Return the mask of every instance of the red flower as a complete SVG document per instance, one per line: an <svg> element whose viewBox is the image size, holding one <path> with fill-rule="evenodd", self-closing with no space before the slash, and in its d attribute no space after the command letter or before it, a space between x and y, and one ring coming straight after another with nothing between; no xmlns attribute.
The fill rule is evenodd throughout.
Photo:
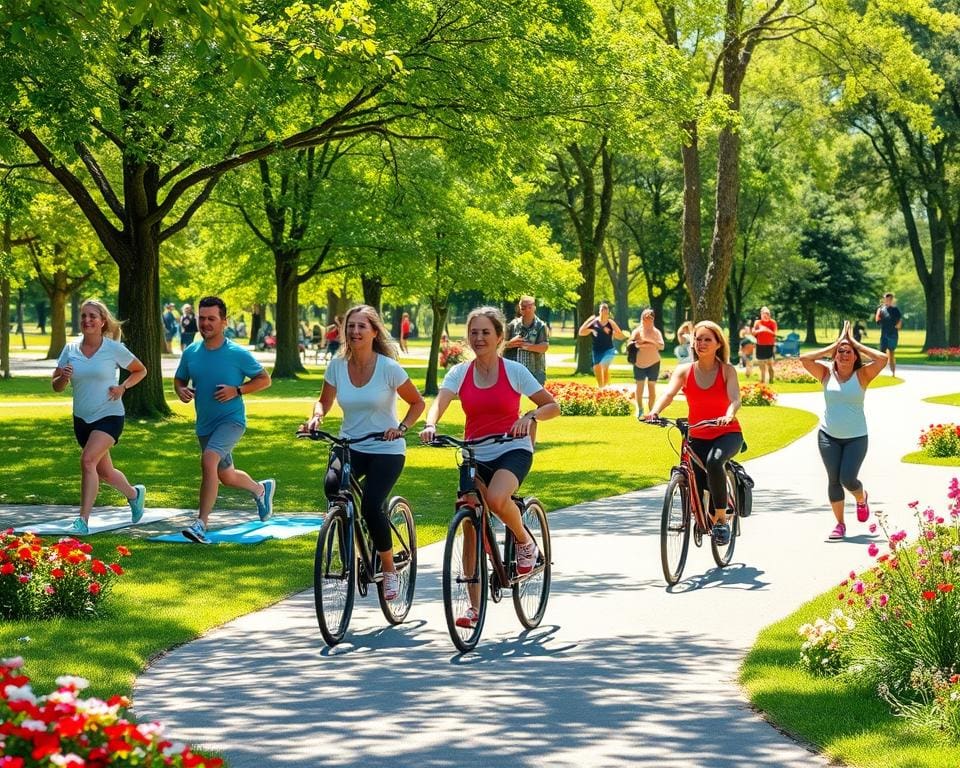
<svg viewBox="0 0 960 768"><path fill-rule="evenodd" d="M60 739L58 735L51 733L35 732L32 738L34 746L31 755L34 760L41 760L47 756L55 754L60 751Z"/></svg>
<svg viewBox="0 0 960 768"><path fill-rule="evenodd" d="M948 593L954 590L954 585L951 583L942 583L937 586L938 591L944 593Z"/></svg>
<svg viewBox="0 0 960 768"><path fill-rule="evenodd" d="M131 554L130 550L126 547L121 545L116 548L119 555L122 556L130 556Z"/></svg>
<svg viewBox="0 0 960 768"><path fill-rule="evenodd" d="M51 576L56 579L64 578L65 574L65 570L59 568L51 569Z"/></svg>
<svg viewBox="0 0 960 768"><path fill-rule="evenodd" d="M931 590L927 590L922 593L923 598L926 600L933 600L936 596L936 592Z"/></svg>
<svg viewBox="0 0 960 768"><path fill-rule="evenodd" d="M112 563L109 567L114 574L118 575L122 575L124 572L123 568L117 563Z"/></svg>
<svg viewBox="0 0 960 768"><path fill-rule="evenodd" d="M15 569L15 565L11 562L5 562L0 568L0 575L6 575L14 573Z"/></svg>
<svg viewBox="0 0 960 768"><path fill-rule="evenodd" d="M93 582L89 585L88 590L92 595L96 595L100 594L102 587L98 582Z"/></svg>
<svg viewBox="0 0 960 768"><path fill-rule="evenodd" d="M103 562L97 559L92 560L91 568L92 572L97 575L106 575L107 571L106 567Z"/></svg>

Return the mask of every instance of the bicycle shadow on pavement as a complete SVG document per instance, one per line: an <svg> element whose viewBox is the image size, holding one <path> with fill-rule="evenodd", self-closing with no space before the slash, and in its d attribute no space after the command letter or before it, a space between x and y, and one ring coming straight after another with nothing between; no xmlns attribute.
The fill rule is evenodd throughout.
<svg viewBox="0 0 960 768"><path fill-rule="evenodd" d="M724 568L713 568L704 573L693 575L681 580L678 584L665 588L670 594L679 594L701 589L725 587L743 589L749 591L767 589L771 583L760 578L765 572L749 564L741 563L732 563Z"/></svg>

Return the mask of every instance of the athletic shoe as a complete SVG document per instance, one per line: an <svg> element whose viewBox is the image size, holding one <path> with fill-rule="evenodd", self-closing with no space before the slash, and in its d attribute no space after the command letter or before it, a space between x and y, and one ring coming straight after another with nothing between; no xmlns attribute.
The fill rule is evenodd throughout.
<svg viewBox="0 0 960 768"><path fill-rule="evenodd" d="M856 504L856 513L858 522L863 523L867 521L870 514L870 510L868 502L868 495L864 493L863 501Z"/></svg>
<svg viewBox="0 0 960 768"><path fill-rule="evenodd" d="M529 543L517 545L517 570L518 574L523 575L528 573L535 567L539 553L538 547L532 539Z"/></svg>
<svg viewBox="0 0 960 768"><path fill-rule="evenodd" d="M828 536L829 540L840 540L844 538L846 529L844 523L838 523Z"/></svg>
<svg viewBox="0 0 960 768"><path fill-rule="evenodd" d="M383 571L383 596L386 601L393 601L399 596L399 580L397 571Z"/></svg>
<svg viewBox="0 0 960 768"><path fill-rule="evenodd" d="M477 610L471 606L467 610L463 616L457 618L455 622L456 626L462 628L471 629L476 627L479 617Z"/></svg>
<svg viewBox="0 0 960 768"><path fill-rule="evenodd" d="M130 505L132 523L135 524L139 523L143 516L146 490L144 485L135 485L134 487L136 494L133 499L128 500Z"/></svg>
<svg viewBox="0 0 960 768"><path fill-rule="evenodd" d="M182 535L193 542L201 544L210 544L211 542L206 534L206 527L200 519L196 519L188 528L181 530Z"/></svg>
<svg viewBox="0 0 960 768"><path fill-rule="evenodd" d="M714 524L711 530L712 541L719 546L725 546L729 544L731 534L729 525L726 522Z"/></svg>
<svg viewBox="0 0 960 768"><path fill-rule="evenodd" d="M74 535L89 535L89 529L88 522L81 517L78 516L73 522L70 528L69 532Z"/></svg>
<svg viewBox="0 0 960 768"><path fill-rule="evenodd" d="M273 501L275 490L275 479L267 479L260 482L264 489L264 491L260 496L256 497L259 519L264 522L272 515L273 509Z"/></svg>

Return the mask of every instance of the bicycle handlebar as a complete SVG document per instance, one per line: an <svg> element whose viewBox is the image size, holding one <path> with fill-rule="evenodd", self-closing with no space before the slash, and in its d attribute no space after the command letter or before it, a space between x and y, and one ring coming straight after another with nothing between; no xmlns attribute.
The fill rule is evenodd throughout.
<svg viewBox="0 0 960 768"><path fill-rule="evenodd" d="M342 447L372 439L375 440L384 441L382 432L371 433L357 438L342 438L321 430L309 430L305 431L296 431L296 437L300 439L323 440Z"/></svg>
<svg viewBox="0 0 960 768"><path fill-rule="evenodd" d="M687 419L680 418L678 419L672 419L665 417L659 416L655 419L640 419L640 423L649 425L663 427L676 427L680 429L692 429L701 427L718 426L718 419L712 419L703 420L694 424L690 424Z"/></svg>
<svg viewBox="0 0 960 768"><path fill-rule="evenodd" d="M452 447L464 449L470 449L477 446L490 443L491 444L507 443L515 440L522 439L511 435L493 435L467 440L461 440L445 434L435 434L434 438L425 444L430 447Z"/></svg>

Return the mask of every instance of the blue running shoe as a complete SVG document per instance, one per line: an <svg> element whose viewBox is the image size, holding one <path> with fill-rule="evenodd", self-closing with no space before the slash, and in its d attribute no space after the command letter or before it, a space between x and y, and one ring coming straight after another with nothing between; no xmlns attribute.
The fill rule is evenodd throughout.
<svg viewBox="0 0 960 768"><path fill-rule="evenodd" d="M145 496L146 490L144 485L135 485L136 496L129 500L131 511L132 524L138 524L143 516L144 512Z"/></svg>
<svg viewBox="0 0 960 768"><path fill-rule="evenodd" d="M259 519L262 521L269 519L273 512L273 502L276 484L274 479L267 479L260 482L264 489L263 495L256 497Z"/></svg>

